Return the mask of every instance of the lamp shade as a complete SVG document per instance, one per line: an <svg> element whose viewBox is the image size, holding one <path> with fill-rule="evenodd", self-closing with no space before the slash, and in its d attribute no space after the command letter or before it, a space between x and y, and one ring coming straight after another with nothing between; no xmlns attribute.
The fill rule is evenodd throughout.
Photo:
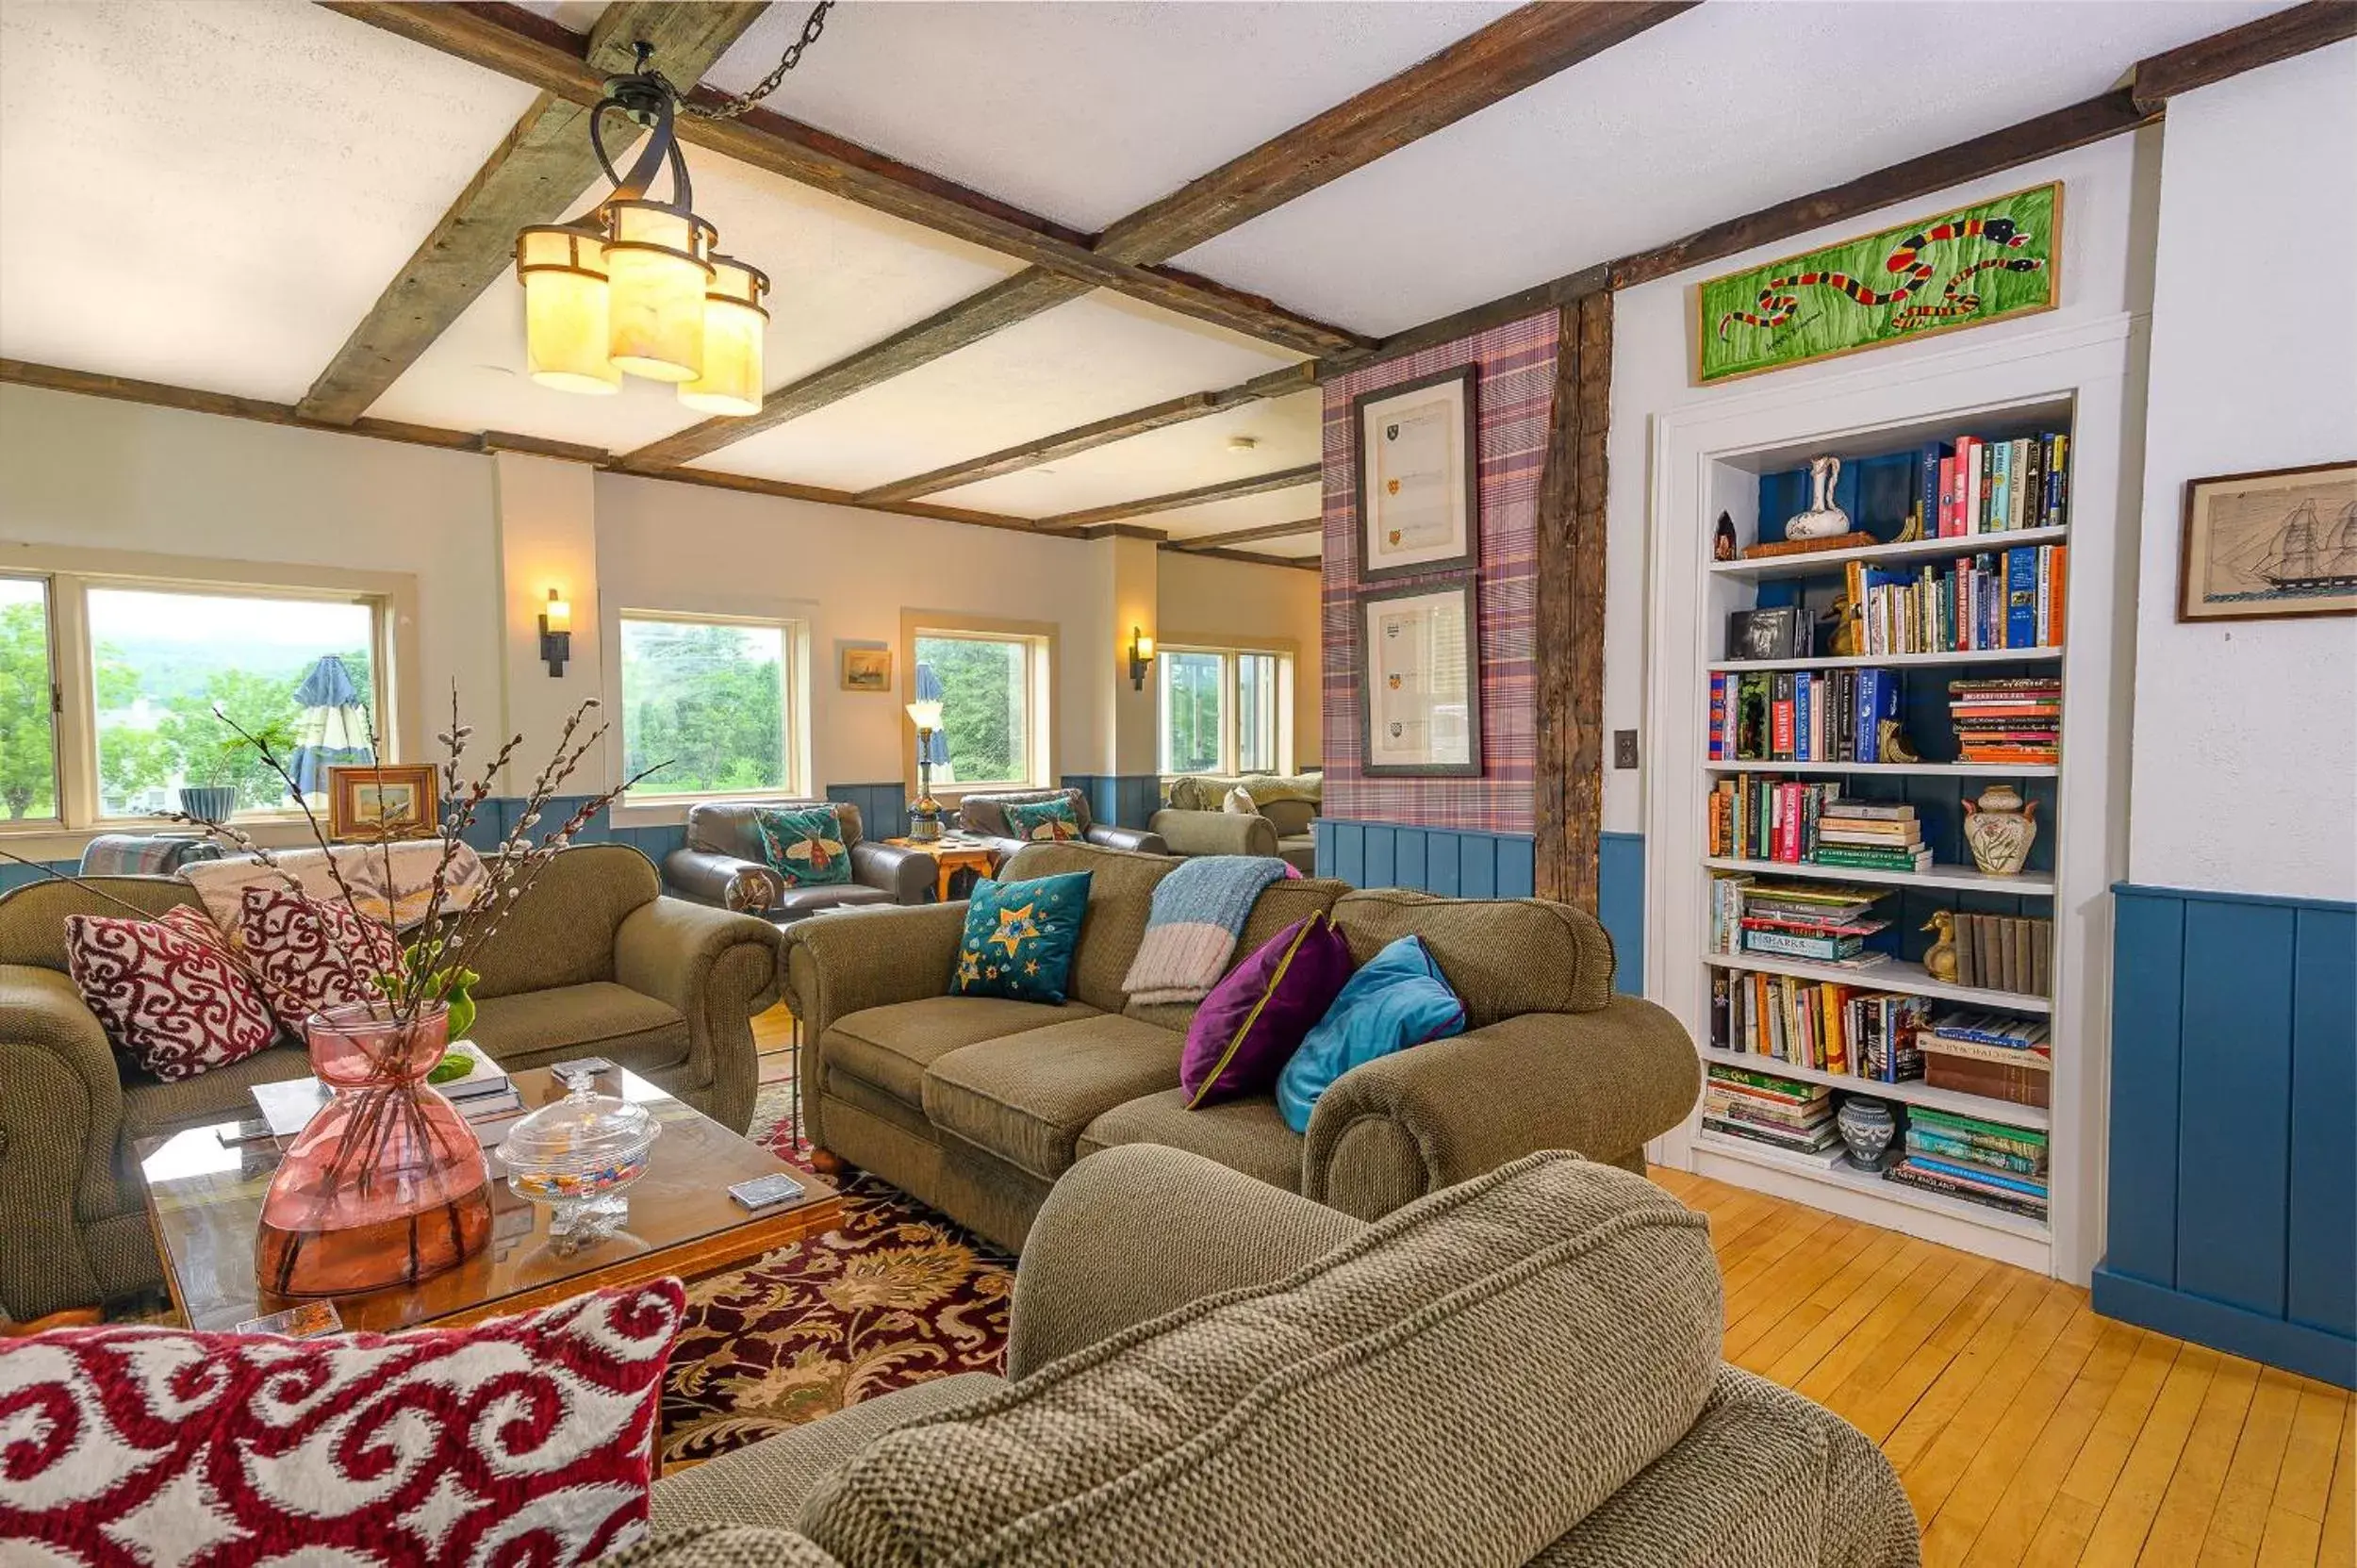
<svg viewBox="0 0 2357 1568"><path fill-rule="evenodd" d="M569 601L561 598L557 589L551 588L542 611L543 622L542 630L548 634L569 633L570 605Z"/></svg>
<svg viewBox="0 0 2357 1568"><path fill-rule="evenodd" d="M906 710L913 723L921 730L937 731L941 728L943 706L942 701L919 700L906 704Z"/></svg>
<svg viewBox="0 0 2357 1568"><path fill-rule="evenodd" d="M517 272L525 295L528 371L535 383L559 390L609 396L620 389L622 371L609 358L609 289L602 239L595 234L562 226L537 225L519 230L517 245Z"/></svg>
<svg viewBox="0 0 2357 1568"><path fill-rule="evenodd" d="M733 416L751 415L761 410L763 394L763 343L768 314L760 302L770 285L765 273L729 256L712 256L714 279L704 300L703 370L696 379L680 385L680 403L703 413Z"/></svg>
<svg viewBox="0 0 2357 1568"><path fill-rule="evenodd" d="M705 297L715 276L707 258L716 231L694 214L652 201L617 200L607 204L609 228L603 253L610 292L608 346L612 362L621 371L657 381L691 382L703 368Z"/></svg>

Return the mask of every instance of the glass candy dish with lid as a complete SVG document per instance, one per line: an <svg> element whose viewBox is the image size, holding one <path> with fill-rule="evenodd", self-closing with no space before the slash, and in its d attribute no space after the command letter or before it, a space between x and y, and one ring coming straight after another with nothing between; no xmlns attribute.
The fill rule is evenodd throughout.
<svg viewBox="0 0 2357 1568"><path fill-rule="evenodd" d="M550 1234L561 1250L569 1251L614 1233L628 1215L627 1190L644 1172L661 1123L642 1106L595 1091L593 1074L567 1075L568 1095L518 1120L497 1149L514 1193L551 1209Z"/></svg>

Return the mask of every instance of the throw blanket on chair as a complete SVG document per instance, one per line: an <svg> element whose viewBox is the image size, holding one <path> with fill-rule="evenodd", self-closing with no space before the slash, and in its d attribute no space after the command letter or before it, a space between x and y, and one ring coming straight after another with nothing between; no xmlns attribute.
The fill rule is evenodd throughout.
<svg viewBox="0 0 2357 1568"><path fill-rule="evenodd" d="M338 845L333 852L354 894L360 915L404 930L422 918L431 895L433 874L443 850L439 838L397 841L389 845ZM323 901L337 901L340 896L327 864L328 851L314 848L275 852L281 871L274 871L254 857L245 856L183 865L176 874L194 886L215 923L230 933L238 931L244 892L250 886L286 886L289 878L306 895ZM489 871L472 848L462 844L446 870L445 907L453 911L469 907L488 884Z"/></svg>
<svg viewBox="0 0 2357 1568"><path fill-rule="evenodd" d="M1262 889L1289 874L1283 861L1261 856L1204 856L1185 860L1160 882L1153 891L1147 928L1123 985L1132 1001L1146 1003L1200 1001L1214 987L1225 971L1239 936Z"/></svg>

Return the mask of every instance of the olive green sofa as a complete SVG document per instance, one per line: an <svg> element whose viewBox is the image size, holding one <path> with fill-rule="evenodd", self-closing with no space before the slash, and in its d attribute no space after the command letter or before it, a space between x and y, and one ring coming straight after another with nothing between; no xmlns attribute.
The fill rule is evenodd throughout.
<svg viewBox="0 0 2357 1568"><path fill-rule="evenodd" d="M189 883L161 876L92 879L107 898L64 882L31 883L0 896L0 1311L21 1321L161 1285L132 1149L140 1139L254 1115L253 1085L308 1075L305 1049L291 1038L236 1064L179 1081L162 1082L122 1065L65 971L64 919L72 914L122 914L118 899L153 913L199 901ZM469 1035L506 1066L528 1067L588 1052L609 1057L741 1132L750 1123L758 1080L750 1018L776 999L778 929L765 920L662 897L653 866L629 845L578 845L556 855L477 959L479 1013Z"/></svg>
<svg viewBox="0 0 2357 1568"><path fill-rule="evenodd" d="M1042 1207L1014 1284L1006 1378L966 1373L908 1386L663 1478L652 1489L651 1539L609 1560L614 1568L1915 1568L1919 1528L1889 1462L1862 1433L1806 1398L1722 1363L1721 1284L1704 1220L1640 1178L1559 1153L1536 1153L1366 1224L1179 1150L1137 1145L1102 1151L1064 1173Z"/></svg>
<svg viewBox="0 0 2357 1568"><path fill-rule="evenodd" d="M1272 775L1182 775L1172 780L1166 792L1167 804L1151 818L1149 825L1178 855L1246 854L1280 857L1307 875L1315 873L1314 822L1322 806L1322 774L1289 776ZM1225 804L1230 791L1240 787L1254 798L1254 813L1228 812Z"/></svg>
<svg viewBox="0 0 2357 1568"><path fill-rule="evenodd" d="M1304 1137L1288 1130L1270 1096L1185 1110L1178 1071L1192 1007L1130 1005L1120 987L1145 932L1153 887L1181 860L1067 842L1024 846L1000 872L1011 880L1084 869L1094 874L1067 1000L1061 1005L948 996L966 904L860 911L785 929L784 983L803 1033L806 1120L813 1141L1010 1247L1019 1247L1052 1183L1080 1158L1100 1148L1145 1142L1180 1147L1366 1220L1539 1148L1569 1148L1641 1172L1645 1142L1683 1120L1700 1090L1699 1058L1683 1028L1662 1008L1614 992L1611 940L1591 916L1542 900L1460 900L1314 879L1284 879L1262 892L1236 946L1236 963L1296 918L1327 909L1361 964L1396 937L1420 934L1468 1007L1470 1032L1376 1061L1343 1076L1319 1102Z"/></svg>

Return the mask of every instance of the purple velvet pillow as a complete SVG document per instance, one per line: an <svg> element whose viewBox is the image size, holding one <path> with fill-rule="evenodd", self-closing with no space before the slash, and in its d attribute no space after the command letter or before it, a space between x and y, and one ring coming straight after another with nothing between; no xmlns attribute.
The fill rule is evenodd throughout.
<svg viewBox="0 0 2357 1568"><path fill-rule="evenodd" d="M1181 1080L1190 1111L1218 1101L1268 1093L1307 1033L1322 1019L1353 971L1347 940L1321 911L1285 928L1222 980L1200 1004L1189 1030L1182 1057Z"/></svg>

